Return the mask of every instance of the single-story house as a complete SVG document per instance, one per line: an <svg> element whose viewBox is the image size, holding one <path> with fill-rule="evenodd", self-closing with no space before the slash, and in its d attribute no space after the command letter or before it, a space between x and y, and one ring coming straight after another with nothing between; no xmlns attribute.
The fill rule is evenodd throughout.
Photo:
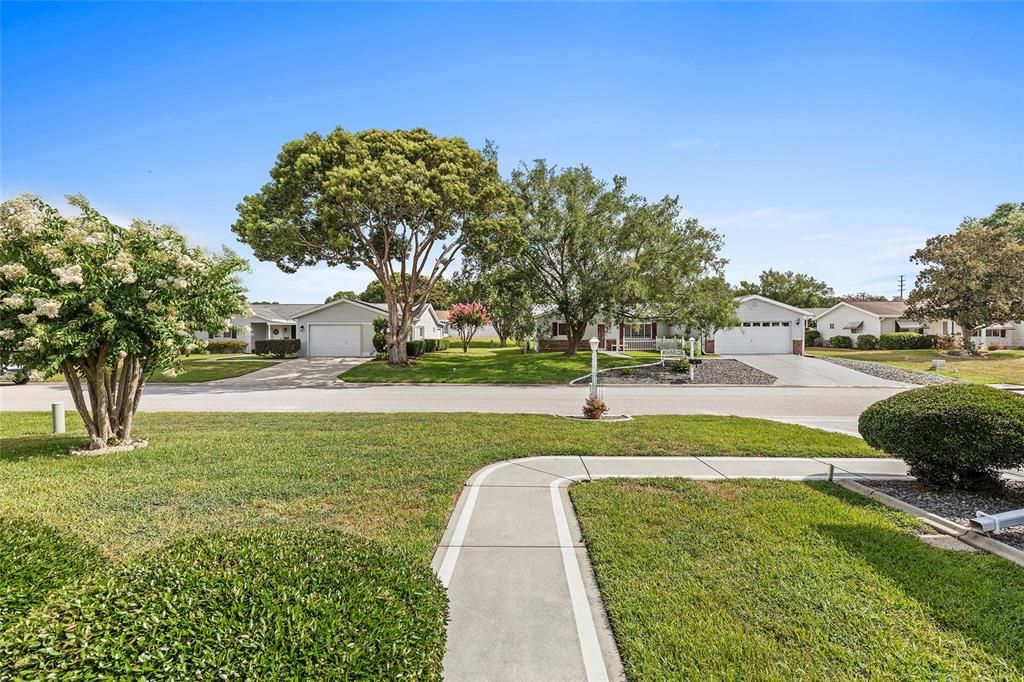
<svg viewBox="0 0 1024 682"><path fill-rule="evenodd" d="M202 339L242 339L247 341L246 352L252 352L254 341L265 339L300 339L300 356L339 357L372 356L375 352L372 342L373 334L373 321L378 317L387 317L386 304L340 299L324 304L255 304L251 306L251 316L233 318L230 329L211 336L207 333L196 333ZM410 340L442 338L441 323L429 303L413 325Z"/></svg>
<svg viewBox="0 0 1024 682"><path fill-rule="evenodd" d="M738 327L716 331L712 338L703 339L704 348L707 353L733 354L803 354L804 329L811 315L804 310L758 295L749 295L737 298L737 313L740 323ZM655 320L619 323L603 320L589 323L578 349L589 350L589 338L598 337L602 348L610 350L658 349L666 337L690 337L689 331L682 327ZM565 351L568 345L565 321L560 321L557 311L547 307L534 310L540 327L551 330L538 346L543 351Z"/></svg>
<svg viewBox="0 0 1024 682"><path fill-rule="evenodd" d="M944 336L962 335L962 329L950 320L926 321L909 319L904 317L908 305L903 301L842 301L814 318L818 330L825 340L835 336L848 336L855 345L857 337L862 334L869 334L878 337L885 333L908 332ZM998 324L972 330L972 342L977 345L996 343L1006 347L1024 347L1024 322L1009 322L1004 324Z"/></svg>

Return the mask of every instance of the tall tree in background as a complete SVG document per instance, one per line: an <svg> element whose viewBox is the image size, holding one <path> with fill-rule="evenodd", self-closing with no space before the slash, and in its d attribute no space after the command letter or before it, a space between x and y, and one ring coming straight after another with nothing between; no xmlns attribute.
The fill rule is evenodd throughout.
<svg viewBox="0 0 1024 682"><path fill-rule="evenodd" d="M829 307L838 302L832 287L812 276L791 271L781 272L770 269L762 272L757 282L742 281L736 289L736 295L760 295L798 308Z"/></svg>
<svg viewBox="0 0 1024 682"><path fill-rule="evenodd" d="M238 207L239 218L232 228L241 241L249 245L258 259L272 261L285 273L320 263L369 268L383 289L389 324L387 334L389 363L407 365L406 343L414 320L422 313L435 286L456 257L464 252L484 254L500 252L508 241L516 242L518 225L512 216L513 200L497 169L496 154L492 146L478 152L460 138L440 138L423 129L389 131L370 130L354 133L338 128L326 135L314 133L285 144L271 173L271 180L258 193L245 197Z"/></svg>
<svg viewBox="0 0 1024 682"><path fill-rule="evenodd" d="M888 297L881 295L873 294L866 292L859 292L846 295L840 297L840 300L845 301L890 301ZM807 306L810 307L820 307L818 306Z"/></svg>
<svg viewBox="0 0 1024 682"><path fill-rule="evenodd" d="M477 263L464 263L464 267L456 277L454 287L458 292L458 296L463 302L477 300L486 305L492 325L499 340L499 347L506 347L509 338L520 340L532 333L534 326L531 283L520 264L513 258L508 258L495 265L488 266Z"/></svg>
<svg viewBox="0 0 1024 682"><path fill-rule="evenodd" d="M332 295L327 297L324 302L329 303L333 301L344 299L351 300L359 300L358 295L354 291L348 290L339 290Z"/></svg>
<svg viewBox="0 0 1024 682"><path fill-rule="evenodd" d="M961 224L961 228L976 224L987 229L1006 228L1018 243L1024 244L1024 202L1016 203L1008 202L997 206L991 215L978 219L966 218Z"/></svg>
<svg viewBox="0 0 1024 682"><path fill-rule="evenodd" d="M681 313L681 303L691 286L703 278L720 274L723 261L717 257L721 237L692 220L680 220L678 200L668 196L653 205L638 195L627 195L625 178L616 176L610 184L596 178L586 165L558 170L540 160L529 167L524 165L513 171L511 185L519 203L521 221L526 244L522 253L523 271L529 278L535 302L553 304L568 329L568 354L574 354L589 322L602 315L619 321L637 318L660 318Z"/></svg>
<svg viewBox="0 0 1024 682"><path fill-rule="evenodd" d="M431 289L426 293L427 301L437 310L446 310L456 301L455 291L450 280L442 278L435 282ZM357 295L358 299L365 302L378 303L384 303L386 299L384 288L379 281L374 280L370 282L362 293ZM421 278L414 289L417 295L424 293L427 282ZM399 284L396 277L396 286Z"/></svg>
<svg viewBox="0 0 1024 682"><path fill-rule="evenodd" d="M1016 241L1006 227L988 228L973 221L966 221L956 233L929 238L925 246L914 253L910 260L923 266L908 299L907 317L927 320L952 319L962 328L965 349L971 351L971 333L976 327L1024 319L1024 246Z"/></svg>

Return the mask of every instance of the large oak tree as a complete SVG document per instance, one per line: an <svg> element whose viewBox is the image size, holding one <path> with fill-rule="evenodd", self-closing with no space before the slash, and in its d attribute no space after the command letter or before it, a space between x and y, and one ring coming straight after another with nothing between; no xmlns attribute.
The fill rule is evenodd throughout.
<svg viewBox="0 0 1024 682"><path fill-rule="evenodd" d="M717 233L700 225L696 219L681 219L678 198L667 196L652 204L639 195L626 193L626 179L616 176L610 184L595 177L586 165L559 170L538 160L531 166L521 166L513 172L511 183L519 203L521 221L526 242L522 254L523 271L532 279L534 301L553 305L566 324L569 340L567 352L574 355L589 322L600 316L621 322L641 319L684 320L691 312L688 299L703 281L720 275L725 262L718 255L722 239ZM719 300L727 316L731 300Z"/></svg>
<svg viewBox="0 0 1024 682"><path fill-rule="evenodd" d="M929 320L951 319L962 328L965 349L971 350L970 333L978 327L1024 319L1024 245L1017 242L1006 227L989 228L968 220L953 234L935 236L927 240L925 246L915 252L911 260L924 266L917 277L914 288L909 295L906 317Z"/></svg>
<svg viewBox="0 0 1024 682"><path fill-rule="evenodd" d="M513 199L498 173L496 154L490 145L481 152L472 148L460 137L436 137L425 129L351 132L338 128L326 135L312 133L284 145L270 174L272 179L258 193L245 197L238 207L239 217L233 227L240 240L251 246L258 259L272 261L286 273L322 262L332 266L367 267L383 289L388 311L387 351L391 364L407 364L405 340L446 270L461 252L485 254L499 252L506 241L516 241L517 222L512 218Z"/></svg>

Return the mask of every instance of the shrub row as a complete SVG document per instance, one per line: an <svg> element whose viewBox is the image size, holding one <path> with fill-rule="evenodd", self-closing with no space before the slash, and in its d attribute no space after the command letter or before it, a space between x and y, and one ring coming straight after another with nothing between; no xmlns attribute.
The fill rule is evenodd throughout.
<svg viewBox="0 0 1024 682"><path fill-rule="evenodd" d="M259 355L269 355L274 357L281 358L291 355L297 355L300 349L301 344L300 339L266 339L255 341L253 345L255 353Z"/></svg>
<svg viewBox="0 0 1024 682"><path fill-rule="evenodd" d="M980 385L949 384L931 386L901 393L871 405L859 418L859 431L869 445L906 460L912 475L925 482L944 487L975 489L998 485L1000 469L1024 466L1024 398L1003 390Z"/></svg>
<svg viewBox="0 0 1024 682"><path fill-rule="evenodd" d="M0 518L0 632L4 631L35 606L43 602L48 594L68 583L89 574L102 564L98 551L48 526L26 520Z"/></svg>
<svg viewBox="0 0 1024 682"><path fill-rule="evenodd" d="M879 340L879 346L883 349L893 350L916 349L929 349L933 347L935 343L933 336L920 334L913 332L897 332L882 334Z"/></svg>
<svg viewBox="0 0 1024 682"><path fill-rule="evenodd" d="M445 337L440 339L422 339L407 342L406 349L408 357L418 357L426 353L449 350L450 344L450 340Z"/></svg>
<svg viewBox="0 0 1024 682"><path fill-rule="evenodd" d="M169 545L141 559L98 573L70 594L39 607L0 636L0 679L391 679L441 680L447 606L444 589L428 568L370 542L337 532L265 530L240 534L214 534Z"/></svg>
<svg viewBox="0 0 1024 682"><path fill-rule="evenodd" d="M233 353L238 353L244 351L247 345L247 341L235 339L214 339L206 342L206 350L210 353L218 354Z"/></svg>

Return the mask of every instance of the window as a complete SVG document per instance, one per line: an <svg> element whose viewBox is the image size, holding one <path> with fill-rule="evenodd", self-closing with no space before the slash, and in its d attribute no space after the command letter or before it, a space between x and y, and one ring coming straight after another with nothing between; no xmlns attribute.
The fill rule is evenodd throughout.
<svg viewBox="0 0 1024 682"><path fill-rule="evenodd" d="M653 323L643 323L641 324L628 324L624 325L624 338L643 338L648 339L652 338L653 330Z"/></svg>
<svg viewBox="0 0 1024 682"><path fill-rule="evenodd" d="M751 323L749 322L743 322L742 325L744 327L751 327Z"/></svg>
<svg viewBox="0 0 1024 682"><path fill-rule="evenodd" d="M556 325L556 336L568 336L568 328L565 322L557 322Z"/></svg>
<svg viewBox="0 0 1024 682"><path fill-rule="evenodd" d="M782 327L789 327L790 325L790 324L787 320L786 322L782 322L780 323Z"/></svg>
<svg viewBox="0 0 1024 682"><path fill-rule="evenodd" d="M835 323L830 323L829 325L829 329L835 329Z"/></svg>

